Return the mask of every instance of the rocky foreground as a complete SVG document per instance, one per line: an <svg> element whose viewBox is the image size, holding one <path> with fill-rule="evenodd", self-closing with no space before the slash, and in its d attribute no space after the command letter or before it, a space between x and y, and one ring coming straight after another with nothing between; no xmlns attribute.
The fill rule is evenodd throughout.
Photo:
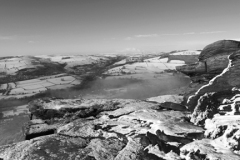
<svg viewBox="0 0 240 160"><path fill-rule="evenodd" d="M115 99L111 100L101 99L78 99L58 100L39 100L35 101L30 104L30 110L34 118L27 126L25 131L26 139L31 139L19 143L0 147L0 156L9 159L102 159L121 159L180 159L180 147L191 142L195 139L202 139L204 131L201 127L195 126L189 122L189 111L179 111L167 110L158 103L148 102L137 100Z"/></svg>
<svg viewBox="0 0 240 160"><path fill-rule="evenodd" d="M189 97L185 104L182 96L166 96L150 98L145 101L125 99L41 99L34 101L29 104L29 108L32 120L24 127L25 141L0 147L0 158L8 160L38 159L47 160L51 159L108 160L200 160L236 160L240 159L240 117L239 113L240 99L240 49L240 42L223 40L213 43L204 48L200 55L197 63L178 68L178 70L192 77L192 79L209 82L203 86L193 95ZM204 69L199 72L199 67Z"/></svg>

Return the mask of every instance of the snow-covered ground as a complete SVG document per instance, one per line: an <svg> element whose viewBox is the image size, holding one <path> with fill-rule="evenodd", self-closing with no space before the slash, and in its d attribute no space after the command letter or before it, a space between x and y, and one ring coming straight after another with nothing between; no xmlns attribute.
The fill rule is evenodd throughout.
<svg viewBox="0 0 240 160"><path fill-rule="evenodd" d="M0 90L6 90L8 85L6 84L1 84L0 86Z"/></svg>
<svg viewBox="0 0 240 160"><path fill-rule="evenodd" d="M168 62L168 58L162 58L161 60L161 57L155 57L153 58L145 59L144 62L155 63L167 63Z"/></svg>
<svg viewBox="0 0 240 160"><path fill-rule="evenodd" d="M52 90L57 89L63 89L75 86L76 85L81 84L81 80L79 80L72 76L68 76L64 74L59 74L61 75L58 75L46 77L35 79L23 81L21 81L14 83L3 84L2 83L1 88L7 90L6 94L1 95L0 98L1 99L3 99L13 97L18 98L24 96L31 96L35 94L47 91L48 89ZM7 93L8 91L8 95Z"/></svg>
<svg viewBox="0 0 240 160"><path fill-rule="evenodd" d="M20 114L29 113L29 109L26 107L29 105L24 105L16 107L14 109L1 112L3 113L3 117L15 116Z"/></svg>
<svg viewBox="0 0 240 160"><path fill-rule="evenodd" d="M189 51L184 51L171 54L173 55L198 55L202 52L201 51L187 50Z"/></svg>
<svg viewBox="0 0 240 160"><path fill-rule="evenodd" d="M160 73L164 71L165 70L175 70L176 68L176 66L180 66L185 64L184 61L177 60L173 60L169 62L168 63L168 58L159 59L161 58L159 57L154 57L156 58L152 58L144 60L144 62L138 62L130 64L125 64L125 65L113 68L104 73L105 74L107 75L120 76L128 74L137 74L142 73L140 74L147 73Z"/></svg>
<svg viewBox="0 0 240 160"><path fill-rule="evenodd" d="M21 70L22 69L31 68L35 68L40 65L33 65L32 62L33 60L27 57L17 57L15 58L11 58L0 60L0 72L6 73L8 75L15 75L17 71Z"/></svg>
<svg viewBox="0 0 240 160"><path fill-rule="evenodd" d="M126 62L126 59L124 59L120 61L113 64L114 65L122 65L126 64L127 60Z"/></svg>
<svg viewBox="0 0 240 160"><path fill-rule="evenodd" d="M57 62L62 64L66 63L67 65L66 64L65 68L71 68L75 66L82 65L86 65L96 63L102 61L104 61L110 59L106 56L98 56L82 55L71 55L73 56L57 55L52 56L50 55L37 55L39 56L34 56L38 58L49 59L53 62Z"/></svg>

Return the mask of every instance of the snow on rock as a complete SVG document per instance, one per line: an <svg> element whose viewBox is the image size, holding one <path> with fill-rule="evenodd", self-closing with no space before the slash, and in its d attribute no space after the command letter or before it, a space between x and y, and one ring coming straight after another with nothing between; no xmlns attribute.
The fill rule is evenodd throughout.
<svg viewBox="0 0 240 160"><path fill-rule="evenodd" d="M229 149L223 146L221 142L222 141L215 140L203 139L201 140L195 140L195 141L188 144L187 144L180 149L181 151L181 158L188 160L202 160L206 159L211 160L235 160L240 159L240 156L236 154Z"/></svg>
<svg viewBox="0 0 240 160"><path fill-rule="evenodd" d="M238 51L233 53L233 54L229 56L229 64L227 68L223 70L223 72L214 78L206 85L200 88L193 96L189 97L187 104L190 107L196 110L194 118L195 117L200 117L200 113L201 114L206 111L203 106L198 104L203 103L198 100L205 95L203 94L214 93L215 91L215 98L212 97L210 101L212 101L211 108L208 109L212 110L213 106L215 109L213 110L217 111L216 110L222 102L219 101L220 97L224 98L235 95L235 94L240 91L232 91L233 88L240 88L240 80L239 76L240 72L240 67L239 63L240 59L239 60L240 51ZM206 104L210 102L204 101L206 102ZM199 109L201 110L199 113Z"/></svg>
<svg viewBox="0 0 240 160"><path fill-rule="evenodd" d="M25 133L28 140L10 145L0 146L0 158L15 160L32 159L40 158L43 159L67 159L71 158L80 159L87 159L91 158L100 159L110 159L121 160L127 158L139 160L142 159L163 159L180 160L179 154L180 152L179 148L184 145L203 135L203 129L190 123L186 119L187 113L176 111L159 111L157 104L138 100L124 99L47 99L39 99L29 104L31 114L40 120L32 121L26 125Z"/></svg>

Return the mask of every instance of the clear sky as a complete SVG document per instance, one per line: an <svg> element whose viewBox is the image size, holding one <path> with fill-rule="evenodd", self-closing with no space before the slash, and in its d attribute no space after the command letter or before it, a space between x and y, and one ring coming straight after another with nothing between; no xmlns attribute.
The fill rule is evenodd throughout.
<svg viewBox="0 0 240 160"><path fill-rule="evenodd" d="M113 52L136 51L151 52L168 51L182 49L201 49L206 45L217 40L226 39L240 39L240 0L0 0L0 56L15 55L58 54L109 53Z"/></svg>

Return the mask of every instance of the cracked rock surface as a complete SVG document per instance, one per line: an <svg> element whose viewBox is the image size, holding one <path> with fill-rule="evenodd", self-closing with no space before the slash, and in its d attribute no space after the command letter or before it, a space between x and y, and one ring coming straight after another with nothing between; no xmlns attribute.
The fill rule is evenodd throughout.
<svg viewBox="0 0 240 160"><path fill-rule="evenodd" d="M49 99L45 100L41 99L30 104L30 110L35 118L29 123L27 133L31 139L19 143L0 147L0 157L6 159L18 160L25 159L80 159L106 160L104 159L115 160L168 159L180 159L180 147L191 142L195 139L201 138L204 133L203 129L190 123L188 118L189 112L185 111L164 110L160 110L158 103L147 102L138 100L112 99L113 100L101 99L69 99L65 100L59 99ZM52 127L48 126L55 126L55 133L48 135L42 132ZM37 134L38 131L38 137L31 136L31 134ZM41 127L36 129L40 125Z"/></svg>

